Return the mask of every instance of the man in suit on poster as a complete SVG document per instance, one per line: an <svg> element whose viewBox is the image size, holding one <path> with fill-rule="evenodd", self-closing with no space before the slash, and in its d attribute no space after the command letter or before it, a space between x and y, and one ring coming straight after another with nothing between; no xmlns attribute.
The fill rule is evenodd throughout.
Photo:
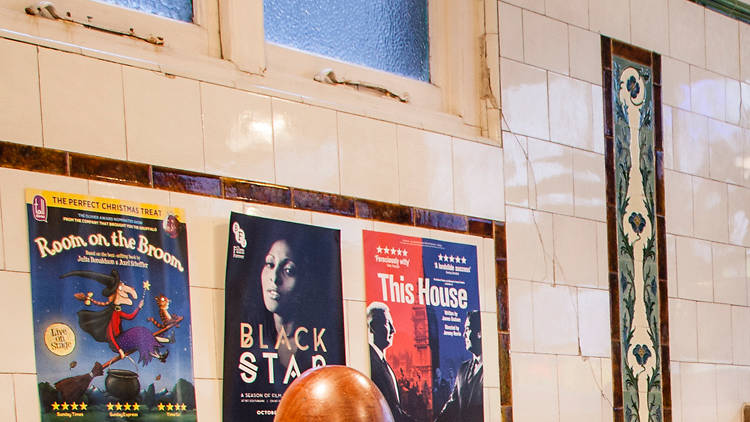
<svg viewBox="0 0 750 422"><path fill-rule="evenodd" d="M373 302L367 308L368 335L370 354L371 378L386 399L395 421L400 422L411 421L412 419L401 407L401 403L396 375L386 359L386 349L392 345L395 330L388 306L380 302Z"/></svg>
<svg viewBox="0 0 750 422"><path fill-rule="evenodd" d="M469 311L465 321L463 334L466 349L472 353L472 358L463 362L459 369L451 395L435 422L461 421L466 422L483 421L483 373L481 331L480 311Z"/></svg>

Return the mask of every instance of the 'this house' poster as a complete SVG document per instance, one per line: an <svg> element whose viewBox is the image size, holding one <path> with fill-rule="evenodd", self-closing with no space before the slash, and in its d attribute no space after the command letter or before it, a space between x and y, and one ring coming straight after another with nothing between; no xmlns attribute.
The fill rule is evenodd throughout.
<svg viewBox="0 0 750 422"><path fill-rule="evenodd" d="M371 377L386 398L396 421L458 421L471 422L483 420L483 366L478 291L477 253L476 246L379 232L365 231L363 235L364 249L368 334L371 370Z"/></svg>
<svg viewBox="0 0 750 422"><path fill-rule="evenodd" d="M159 206L73 194L28 189L26 193L29 233L35 350L42 421L94 420L196 421L193 373L186 230L183 210Z"/></svg>

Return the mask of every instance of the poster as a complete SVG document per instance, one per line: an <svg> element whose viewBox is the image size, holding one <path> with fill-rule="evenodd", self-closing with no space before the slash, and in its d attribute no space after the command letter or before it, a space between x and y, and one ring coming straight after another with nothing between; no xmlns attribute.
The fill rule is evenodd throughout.
<svg viewBox="0 0 750 422"><path fill-rule="evenodd" d="M28 217L35 352L42 421L102 421L107 420L196 421L193 373L186 228L183 210L152 205L73 194L28 189L25 193Z"/></svg>
<svg viewBox="0 0 750 422"><path fill-rule="evenodd" d="M483 369L481 349L481 324L479 314L477 255L476 246L421 238L369 231L363 231L368 332L372 379L386 398L396 421L456 421L471 422L483 420Z"/></svg>
<svg viewBox="0 0 750 422"><path fill-rule="evenodd" d="M307 369L328 364L345 365L345 351L341 278L340 233L336 230L231 213L226 276L223 417L225 421L272 421L281 398L288 385Z"/></svg>

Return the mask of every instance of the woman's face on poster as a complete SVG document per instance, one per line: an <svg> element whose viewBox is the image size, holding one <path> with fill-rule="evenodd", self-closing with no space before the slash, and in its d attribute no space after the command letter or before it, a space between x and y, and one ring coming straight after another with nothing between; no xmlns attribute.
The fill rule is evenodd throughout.
<svg viewBox="0 0 750 422"><path fill-rule="evenodd" d="M264 304L268 311L275 313L289 304L293 296L297 281L298 270L294 254L289 245L286 241L282 239L273 243L266 255L261 277Z"/></svg>

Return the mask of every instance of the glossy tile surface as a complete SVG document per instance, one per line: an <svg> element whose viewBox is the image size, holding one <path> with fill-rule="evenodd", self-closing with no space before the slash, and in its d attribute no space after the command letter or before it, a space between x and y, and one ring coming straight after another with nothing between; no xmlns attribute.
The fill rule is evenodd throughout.
<svg viewBox="0 0 750 422"><path fill-rule="evenodd" d="M578 338L576 289L561 285L553 286L541 283L534 283L532 288L534 315L534 336L535 352L540 353L565 354L576 354L578 350ZM549 318L552 314L555 318Z"/></svg>
<svg viewBox="0 0 750 422"><path fill-rule="evenodd" d="M548 101L547 84L547 72L537 68L506 59L501 59L501 91L504 116L511 132L543 139L549 139Z"/></svg>
<svg viewBox="0 0 750 422"><path fill-rule="evenodd" d="M678 361L697 361L698 356L697 307L696 302L691 300L669 299L670 348L670 353L671 359Z"/></svg>
<svg viewBox="0 0 750 422"><path fill-rule="evenodd" d="M698 66L705 66L705 43L704 8L696 4L681 0L668 0L669 24L670 56Z"/></svg>
<svg viewBox="0 0 750 422"><path fill-rule="evenodd" d="M592 100L589 85L576 79L560 76L551 72L548 76L549 83L550 135L551 141L588 150L593 150Z"/></svg>
<svg viewBox="0 0 750 422"><path fill-rule="evenodd" d="M19 372L26 373L34 373L36 367L34 357L34 335L32 311L30 306L31 300L31 282L29 274L4 271L0 271L0 306L10 314L7 315L13 315L12 323L4 324L0 328L0 335L7 339L12 339L12 347L5 347L0 350L0 371L7 373Z"/></svg>
<svg viewBox="0 0 750 422"><path fill-rule="evenodd" d="M674 165L674 169L687 173L707 177L709 168L708 139L708 119L702 115L685 111L678 109L673 109L673 143Z"/></svg>
<svg viewBox="0 0 750 422"><path fill-rule="evenodd" d="M601 381L598 376L601 372L600 359L589 359L576 356L558 356L558 380L560 422L593 421L601 421L601 394L600 387Z"/></svg>
<svg viewBox="0 0 750 422"><path fill-rule="evenodd" d="M713 278L711 247L710 242L701 240L682 237L676 237L676 256L678 291L681 298L698 300L711 302L713 299Z"/></svg>
<svg viewBox="0 0 750 422"><path fill-rule="evenodd" d="M684 235L692 235L693 231L693 198L692 177L683 173L680 173L667 170L665 173L666 228L668 233Z"/></svg>
<svg viewBox="0 0 750 422"><path fill-rule="evenodd" d="M709 179L697 178L693 178L694 218L694 235L699 238L712 240L719 242L728 242L727 197L727 185Z"/></svg>
<svg viewBox="0 0 750 422"><path fill-rule="evenodd" d="M520 61L523 61L524 54L523 43L522 9L511 4L503 2L498 2L499 25L503 35L500 39L500 56Z"/></svg>
<svg viewBox="0 0 750 422"><path fill-rule="evenodd" d="M692 422L716 420L716 374L714 365L699 363L680 363L682 403L682 418L683 422Z"/></svg>
<svg viewBox="0 0 750 422"><path fill-rule="evenodd" d="M732 340L731 317L730 306L722 304L697 302L698 360L701 362L724 363L732 363Z"/></svg>
<svg viewBox="0 0 750 422"><path fill-rule="evenodd" d="M734 184L738 185L742 183L742 173L744 164L742 159L743 153L742 132L740 128L736 126L709 118L708 127L709 155L709 173L712 179Z"/></svg>
<svg viewBox="0 0 750 422"><path fill-rule="evenodd" d="M37 47L31 45L0 39L0 54L5 64L0 70L0 90L3 94L0 98L0 139L15 142L33 145L42 146L42 123L39 98L39 85L37 55Z"/></svg>
<svg viewBox="0 0 750 422"><path fill-rule="evenodd" d="M734 186L728 186L728 216L729 242L737 245L750 246L750 189Z"/></svg>
<svg viewBox="0 0 750 422"><path fill-rule="evenodd" d="M595 32L617 39L624 41L630 41L630 16L629 5L625 2L614 0L589 0L589 9L590 29Z"/></svg>
<svg viewBox="0 0 750 422"><path fill-rule="evenodd" d="M706 67L711 70L734 79L738 79L740 71L739 52L739 23L737 19L731 18L710 10L706 10L705 14L706 58Z"/></svg>
<svg viewBox="0 0 750 422"><path fill-rule="evenodd" d="M574 214L573 173L573 152L572 148L552 143L529 138L528 143L528 152L530 164L530 183L533 187L536 207L542 210L570 215Z"/></svg>
<svg viewBox="0 0 750 422"><path fill-rule="evenodd" d="M669 52L668 35L668 0L631 0L630 6L632 37L631 42L646 49L654 51L661 54L665 54Z"/></svg>
<svg viewBox="0 0 750 422"><path fill-rule="evenodd" d="M688 63L674 59L665 55L662 59L662 75L663 81L662 85L663 103L686 110L691 108L690 66Z"/></svg>
<svg viewBox="0 0 750 422"><path fill-rule="evenodd" d="M570 76L579 79L598 85L602 85L601 72L600 36L596 33L573 26L569 26Z"/></svg>
<svg viewBox="0 0 750 422"><path fill-rule="evenodd" d="M590 356L609 357L611 348L609 294L606 290L586 289L578 289L577 305L578 307L578 322L581 354L584 356Z"/></svg>
<svg viewBox="0 0 750 422"><path fill-rule="evenodd" d="M562 0L545 0L545 9L546 15L556 19L579 27L586 28L588 25L588 0L574 0L570 1Z"/></svg>
<svg viewBox="0 0 750 422"><path fill-rule="evenodd" d="M399 126L397 131L398 145L399 191L401 204L443 211L452 211L454 206L453 201L453 183L451 147L451 138L446 136L406 127Z"/></svg>
<svg viewBox="0 0 750 422"><path fill-rule="evenodd" d="M569 74L568 35L567 26L561 22L535 13L524 10L523 15L524 47L524 59L526 63L562 74Z"/></svg>
<svg viewBox="0 0 750 422"><path fill-rule="evenodd" d="M453 138L452 152L453 156L454 209L456 213L463 214L500 221L504 221L504 175L502 150L496 147L460 139Z"/></svg>
<svg viewBox="0 0 750 422"><path fill-rule="evenodd" d="M533 307L532 283L527 281L511 279L508 281L509 311L510 324L513 328L511 331L511 347L513 352L534 352Z"/></svg>
<svg viewBox="0 0 750 422"><path fill-rule="evenodd" d="M556 382L539 382L539 380L554 380L558 379L557 370L557 357L553 355L548 355L517 353L512 353L511 358L513 362L513 376L512 380L513 390L513 419L521 421L547 421L554 422L559 421L558 388Z"/></svg>
<svg viewBox="0 0 750 422"><path fill-rule="evenodd" d="M601 221L605 221L606 215L605 192L605 184L606 186L604 157L601 155L584 151L573 150L573 159L574 197L574 212L576 216Z"/></svg>
<svg viewBox="0 0 750 422"><path fill-rule="evenodd" d="M747 306L747 303L746 256L745 248L735 246L720 244L712 244L713 271L714 289L714 301L721 303Z"/></svg>
<svg viewBox="0 0 750 422"><path fill-rule="evenodd" d="M690 66L691 82L691 92L692 110L699 114L720 120L724 120L726 115L726 86L724 77L716 73L694 66Z"/></svg>
<svg viewBox="0 0 750 422"><path fill-rule="evenodd" d="M587 220L559 215L553 215L553 231L555 262L555 282L563 284L586 287L594 287L598 286L597 267L591 263L597 262L597 247L596 226Z"/></svg>
<svg viewBox="0 0 750 422"><path fill-rule="evenodd" d="M553 234L552 215L515 207L506 207L506 218L507 242L510 247L508 251L508 276L512 279L520 279L534 281L553 281L552 257L553 249Z"/></svg>

